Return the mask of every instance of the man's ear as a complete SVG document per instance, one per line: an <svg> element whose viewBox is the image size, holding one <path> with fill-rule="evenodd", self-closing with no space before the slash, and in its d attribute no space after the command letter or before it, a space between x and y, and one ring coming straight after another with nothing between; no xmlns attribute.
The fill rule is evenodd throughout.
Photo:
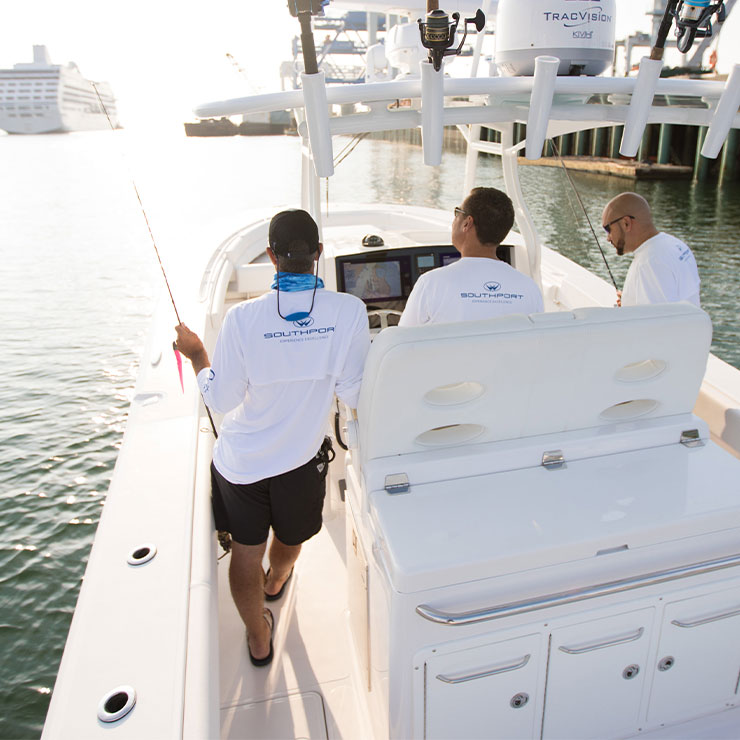
<svg viewBox="0 0 740 740"><path fill-rule="evenodd" d="M277 259L273 251L269 246L265 249L266 253L273 265L277 268Z"/></svg>
<svg viewBox="0 0 740 740"><path fill-rule="evenodd" d="M323 251L323 245L320 241L318 244L318 248L317 260L321 255Z"/></svg>

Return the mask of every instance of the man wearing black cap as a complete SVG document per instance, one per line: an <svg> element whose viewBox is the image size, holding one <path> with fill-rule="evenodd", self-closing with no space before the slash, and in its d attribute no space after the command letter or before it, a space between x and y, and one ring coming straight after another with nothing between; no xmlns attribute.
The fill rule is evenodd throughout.
<svg viewBox="0 0 740 740"><path fill-rule="evenodd" d="M270 222L268 256L277 269L271 292L232 307L224 318L211 363L200 339L182 324L177 327L177 349L191 360L206 406L225 415L214 451L212 467L212 500L217 529L231 532L232 544L229 578L233 598L247 629L247 646L253 665L267 665L273 658L273 615L262 603L281 598L303 543L321 529L328 455L322 440L334 393L349 406L355 408L370 338L365 305L354 296L325 290L318 274L318 262L322 249L315 220L304 210L290 210L277 213ZM261 568L270 526L274 531L269 553L270 566L266 576Z"/></svg>

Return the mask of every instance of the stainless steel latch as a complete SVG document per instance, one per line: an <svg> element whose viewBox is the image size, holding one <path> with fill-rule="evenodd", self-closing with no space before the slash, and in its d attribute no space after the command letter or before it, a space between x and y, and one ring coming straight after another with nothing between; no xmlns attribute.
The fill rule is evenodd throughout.
<svg viewBox="0 0 740 740"><path fill-rule="evenodd" d="M680 442L683 445L687 447L697 447L704 446L705 442L700 437L698 429L692 429L690 430L685 430L681 433Z"/></svg>
<svg viewBox="0 0 740 740"><path fill-rule="evenodd" d="M544 452L542 458L542 466L549 470L561 468L565 466L565 459L562 450L554 450L550 451Z"/></svg>
<svg viewBox="0 0 740 740"><path fill-rule="evenodd" d="M397 474L390 474L385 477L385 483L384 487L387 493L392 494L407 493L410 489L410 485L408 477L405 473L401 473Z"/></svg>

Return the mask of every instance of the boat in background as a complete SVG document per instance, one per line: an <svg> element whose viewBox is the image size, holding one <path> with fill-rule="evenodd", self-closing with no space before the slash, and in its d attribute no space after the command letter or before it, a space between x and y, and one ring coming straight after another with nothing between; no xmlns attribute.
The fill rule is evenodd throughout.
<svg viewBox="0 0 740 740"><path fill-rule="evenodd" d="M236 124L228 117L203 119L193 122L184 122L186 136L195 137L227 136L242 135L248 136L279 135L295 132L295 125L289 111L271 111L242 117L241 124Z"/></svg>
<svg viewBox="0 0 740 740"><path fill-rule="evenodd" d="M707 126L703 152L716 158L729 132L740 128L740 64L725 82L659 79L660 59L643 59L637 79L556 75L582 65L581 43L598 42L597 25L613 18L615 1L548 0L540 19L575 48L558 58L536 50L533 76L445 78L442 58L455 41L427 35L431 59L421 63L421 78L327 87L319 69L303 74L301 89L204 104L195 113L204 118L293 109L302 139L302 204L319 222L324 249L319 268L327 289L353 293L366 303L372 339L357 410L338 408L326 428L344 450L330 466L322 531L307 542L275 614L274 659L267 669L250 667L243 626L228 591L228 557L218 561L210 503L210 467L214 438L192 372L181 386L171 349L173 316L166 300L154 317L123 440L54 689L42 738L426 738L737 738L740 734L740 545L740 372L709 354L712 325L706 313L685 303L615 308L615 287L541 243L519 184L518 157L539 158L546 139L599 126L624 126L622 153L633 157L648 121ZM498 256L541 285L545 313L411 328L394 326L418 276L456 257L450 238L451 213L403 204L322 206L318 179L334 174L333 136L421 127L423 161L433 167L442 159L443 126L459 126L468 144L463 197L475 184L479 153L500 156L505 188L515 204L516 226L503 242ZM269 224L274 209L215 243L197 293L182 310L211 353L227 310L270 290L273 268L265 253ZM330 328L277 321L269 341L312 341ZM482 276L465 297L475 300L506 289ZM524 26L541 0L509 0ZM482 124L497 130L499 142L480 141ZM527 124L526 140L517 142L513 127ZM577 37L569 26L574 13L583 19ZM540 34L537 40L556 49L559 42ZM653 105L655 95L670 96L669 105ZM300 0L304 23L312 0ZM330 104L352 112L329 116ZM435 15L436 31L450 20Z"/></svg>
<svg viewBox="0 0 740 740"><path fill-rule="evenodd" d="M36 44L33 48L33 63L16 63L13 68L0 70L0 128L11 134L34 134L67 132L99 129L120 128L115 99L107 82L93 82L83 77L75 63L71 62L64 65L52 63L46 46Z"/></svg>

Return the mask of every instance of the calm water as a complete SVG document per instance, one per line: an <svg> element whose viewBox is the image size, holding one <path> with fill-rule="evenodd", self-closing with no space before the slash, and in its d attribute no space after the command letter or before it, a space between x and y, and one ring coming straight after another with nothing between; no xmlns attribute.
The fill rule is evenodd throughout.
<svg viewBox="0 0 740 740"><path fill-rule="evenodd" d="M0 137L0 224L0 313L3 325L0 341L5 380L0 389L0 674L0 738L34 738L40 733L88 554L120 444L146 330L162 278L130 181L136 180L177 300L195 290L199 269L219 242L248 218L250 209L297 205L299 143L294 139L268 138L187 139L177 130L145 135L104 132L38 137ZM715 323L714 352L740 368L740 324L735 303L740 291L740 188L699 187L686 183L649 183L635 187L651 201L660 227L686 240L694 249L703 281L702 301ZM419 150L400 144L367 140L339 167L329 186L329 201L393 201L453 209L461 200L463 164L460 155L446 154L441 169L423 168ZM562 172L547 168L522 168L522 184L543 240L605 277L606 272L598 252ZM574 175L594 225L599 229L601 208L611 196L630 186L628 181ZM481 184L502 185L499 163L486 159L478 172ZM628 265L603 244L620 285Z"/></svg>

